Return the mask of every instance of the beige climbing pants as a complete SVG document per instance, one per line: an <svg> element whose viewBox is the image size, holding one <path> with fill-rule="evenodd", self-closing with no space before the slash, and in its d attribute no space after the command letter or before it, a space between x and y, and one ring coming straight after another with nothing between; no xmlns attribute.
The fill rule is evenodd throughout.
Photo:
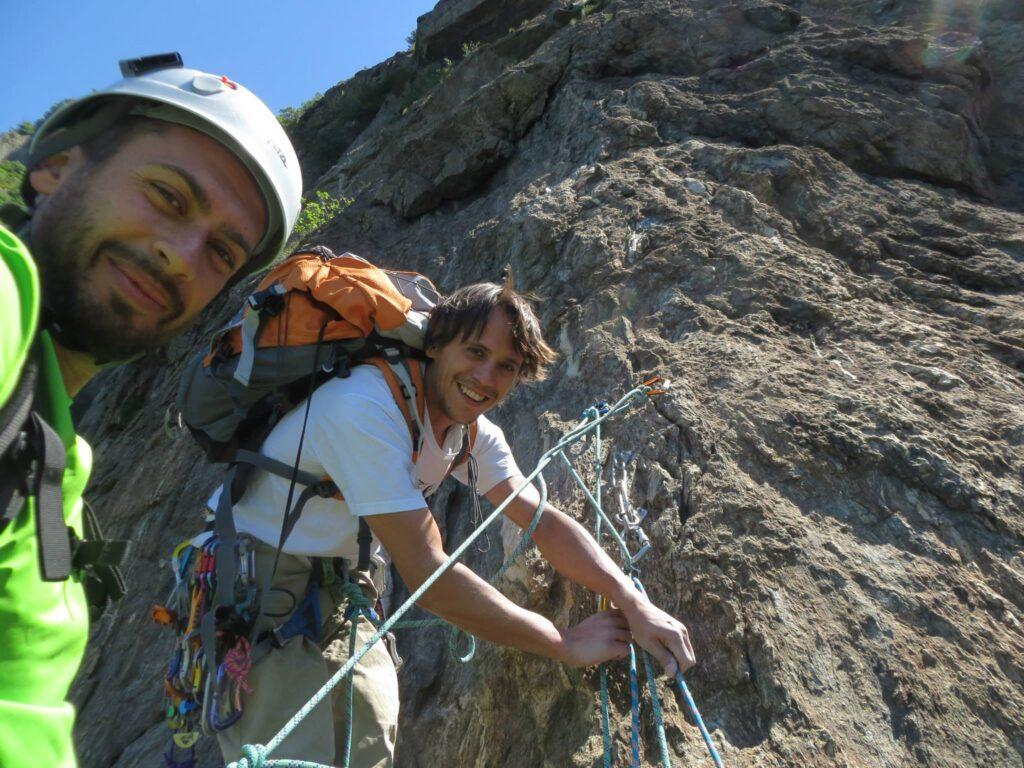
<svg viewBox="0 0 1024 768"><path fill-rule="evenodd" d="M218 734L219 745L226 763L240 759L242 744L267 744L274 736L349 658L349 623L341 623L345 605L337 605L328 588L320 588L320 605L326 631L318 646L302 636L292 638L257 662L246 677L251 693L242 695L243 715L234 726ZM351 677L353 686L351 768L392 768L399 709L397 672L387 648L380 641L360 661ZM349 678L339 683L325 700L315 707L270 756L276 759L290 758L337 766L343 761L347 728L347 703ZM282 554L269 596L265 599L257 633L280 625L305 593L313 564L311 558ZM256 576L259 581L273 564L274 547L256 544ZM371 623L362 619L357 626L356 649L375 632Z"/></svg>

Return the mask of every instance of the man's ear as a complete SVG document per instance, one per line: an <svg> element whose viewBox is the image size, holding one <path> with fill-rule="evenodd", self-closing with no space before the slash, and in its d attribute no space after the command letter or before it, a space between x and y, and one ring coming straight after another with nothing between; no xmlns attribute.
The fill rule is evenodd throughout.
<svg viewBox="0 0 1024 768"><path fill-rule="evenodd" d="M431 360L436 359L438 352L439 351L437 345L432 345L423 349L427 357L431 359Z"/></svg>
<svg viewBox="0 0 1024 768"><path fill-rule="evenodd" d="M51 196L61 185L84 161L84 152L77 146L57 153L38 162L29 173L29 182L37 194Z"/></svg>

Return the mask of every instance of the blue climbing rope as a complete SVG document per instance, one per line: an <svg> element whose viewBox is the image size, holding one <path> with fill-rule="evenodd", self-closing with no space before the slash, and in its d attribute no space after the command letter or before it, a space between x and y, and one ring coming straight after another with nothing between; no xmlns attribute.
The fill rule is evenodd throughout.
<svg viewBox="0 0 1024 768"><path fill-rule="evenodd" d="M612 768L613 763L612 742L610 733L607 664L602 662L599 667L600 701L602 729L603 768ZM598 506L601 504L602 482L601 425L599 421L594 427L594 472L595 482L593 495ZM600 546L602 537L602 520L599 515L595 515L595 526L594 535L596 543ZM600 415L597 405L583 413L583 418L588 419L595 418ZM597 601L599 611L604 609L604 598L598 594Z"/></svg>
<svg viewBox="0 0 1024 768"><path fill-rule="evenodd" d="M635 646L630 642L629 649L629 684L631 707L631 740L632 768L640 768L640 748L639 744L640 734L640 700Z"/></svg>
<svg viewBox="0 0 1024 768"><path fill-rule="evenodd" d="M491 581L500 579L529 543L543 513L548 495L543 473L550 463L560 458L567 466L575 482L581 489L596 515L595 534L600 537L603 522L622 553L624 570L633 575L633 561L628 547L604 512L600 496L600 426L604 421L661 391L653 388L654 380L630 391L614 404L600 403L584 412L582 421L562 436L556 444L544 453L524 483L497 506L430 576L426 579L388 619L382 622L372 621L376 628L372 636L356 650L355 646L356 628L359 620L366 616L361 606L351 616L349 659L280 730L266 745L250 744L242 746L242 757L225 768L331 768L317 763L285 759L269 759L272 753L313 709L344 679L349 676L365 654L393 628L399 626L426 626L439 620L398 622L436 582L499 517L513 500L535 480L540 487L541 498L534 516L515 549ZM592 431L596 434L596 459L597 481L593 494L565 454L566 449ZM642 655L646 671L664 768L670 767L658 695L649 659L644 651ZM639 766L639 690L635 651L631 645L630 685L633 702L633 757L635 766ZM605 665L601 665L601 709L605 768L611 768L612 758ZM681 675L677 675L676 681L698 725L718 768L723 767ZM350 684L348 694L349 734L346 740L344 766L348 767L351 748L352 689ZM461 658L472 658L476 640L468 634L470 648ZM449 642L454 652L457 635L453 634ZM634 582L642 593L644 589L634 574Z"/></svg>
<svg viewBox="0 0 1024 768"><path fill-rule="evenodd" d="M609 701L607 683L607 665L603 662L599 667L600 689L600 698L602 733L603 759L604 768L612 768L613 761L609 717Z"/></svg>
<svg viewBox="0 0 1024 768"><path fill-rule="evenodd" d="M675 675L675 681L708 749L710 755L717 768L724 768L723 763L693 698L681 674L678 670ZM632 576L634 584L640 593L646 598L648 594L636 574ZM648 668L648 682L653 694L654 688L654 675ZM655 715L657 719L661 715Z"/></svg>
<svg viewBox="0 0 1024 768"><path fill-rule="evenodd" d="M707 728L698 710L694 700L683 678L681 673L677 672L675 678L676 684L693 718L696 723L704 741L715 764L716 768L724 768L723 763L712 740Z"/></svg>

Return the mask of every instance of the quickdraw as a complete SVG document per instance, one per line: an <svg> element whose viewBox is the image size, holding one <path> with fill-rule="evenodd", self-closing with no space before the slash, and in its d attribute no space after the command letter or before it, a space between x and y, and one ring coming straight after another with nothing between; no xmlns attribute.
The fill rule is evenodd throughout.
<svg viewBox="0 0 1024 768"><path fill-rule="evenodd" d="M629 487L631 479L629 465L636 456L635 452L617 451L611 466L611 483L615 491L620 510L615 519L623 528L623 540L636 546L636 551L630 556L633 567L651 548L650 540L641 526L648 513L646 509L634 507L629 498Z"/></svg>
<svg viewBox="0 0 1024 768"><path fill-rule="evenodd" d="M211 734L232 726L242 716L242 693L252 692L246 678L251 668L249 633L258 613L259 595L255 574L255 553L250 538L239 536L233 556L237 559L235 590L236 603L223 616L218 613L216 659L208 660L201 641L199 629L204 615L213 608L212 602L216 589L217 557L223 556L217 536L210 536L200 543L185 541L174 550L171 561L175 584L165 604L152 606L151 617L154 622L178 632L164 679L167 723L172 732L171 742L163 757L166 768L192 768L196 765L195 745L201 734Z"/></svg>

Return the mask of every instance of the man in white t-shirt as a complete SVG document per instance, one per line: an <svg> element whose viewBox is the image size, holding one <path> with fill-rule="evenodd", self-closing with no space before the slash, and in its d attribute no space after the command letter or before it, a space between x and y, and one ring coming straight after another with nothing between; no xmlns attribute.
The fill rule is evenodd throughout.
<svg viewBox="0 0 1024 768"><path fill-rule="evenodd" d="M478 492L496 505L525 482L500 428L485 417L520 382L539 380L555 355L542 338L538 321L527 299L507 285L484 283L461 288L432 311L426 337L422 444L414 448L408 424L383 375L374 365L356 366L349 377L332 379L316 390L308 405L295 408L273 429L260 450L266 456L292 465L301 443L300 470L335 481L344 499L312 497L286 540L260 622L267 629L280 625L303 597L320 558L342 558L352 569L359 558L359 518L366 520L373 534L374 561L381 562L381 547L412 591L419 587L446 559L441 536L425 500L443 481L462 450L468 425L477 424L471 452ZM650 652L671 676L694 665L694 656L685 626L644 599L582 526L548 503L532 540L559 574L609 599L618 609L598 612L572 628L562 628L540 615L517 606L465 566L457 563L424 594L418 605L478 637L578 667L626 656L631 639ZM241 720L218 736L225 759L237 759L241 744L266 743L349 657L348 627L336 618L341 610L326 589L317 596L321 615L329 618L318 644L298 635L259 660L249 672ZM392 765L398 715L398 683L392 655L379 643L355 667L350 767L381 768ZM257 541L257 574L271 567L289 495L289 481L260 470L234 509L236 528ZM273 755L337 765L342 761L346 734L347 686L340 685L332 702L319 705ZM531 485L504 512L519 527L527 528L541 499ZM382 587L382 575L360 582L372 598ZM373 627L367 621L358 625L358 645L372 634ZM462 483L468 482L468 462L450 472Z"/></svg>

